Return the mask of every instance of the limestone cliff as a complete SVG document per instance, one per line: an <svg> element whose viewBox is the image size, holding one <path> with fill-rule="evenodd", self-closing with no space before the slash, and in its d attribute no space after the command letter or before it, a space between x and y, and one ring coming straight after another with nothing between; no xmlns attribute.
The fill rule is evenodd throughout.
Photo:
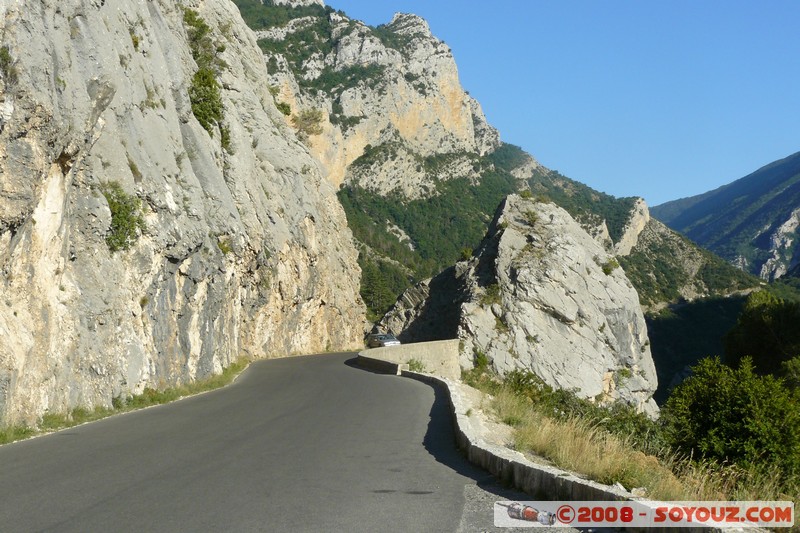
<svg viewBox="0 0 800 533"><path fill-rule="evenodd" d="M457 337L462 340L461 367L470 368L476 355L486 356L500 375L517 368L531 370L553 386L575 390L581 396L604 401L621 400L652 414L658 411L651 397L656 388L657 380L644 319L635 290L614 257L608 254L566 211L554 205L512 195L500 207L483 243L475 256L406 292L380 324L381 328L393 331L405 340Z"/></svg>
<svg viewBox="0 0 800 533"><path fill-rule="evenodd" d="M645 202L642 198L637 198L628 220L624 228L622 235L614 245L614 250L615 254L625 256L629 255L638 242L639 236L645 228L650 220L650 216L648 208Z"/></svg>
<svg viewBox="0 0 800 533"><path fill-rule="evenodd" d="M455 62L448 46L433 36L427 23L415 15L397 14L388 25L373 28L333 10L334 9L296 10L296 17L284 25L265 27L263 20L253 22L270 68L270 80L282 104L288 105L287 123L304 110L317 109L323 111L320 133L309 137L308 144L332 184L355 183L381 194L397 192L409 200L434 193L434 179L445 180L454 177L480 177L473 168L474 158L494 150L499 144L498 132L488 125L479 104L461 88ZM433 173L427 158L448 154L447 165Z"/></svg>
<svg viewBox="0 0 800 533"><path fill-rule="evenodd" d="M332 186L324 180L314 159L283 120L265 83L267 70L253 34L244 24L235 6L226 0L113 0L38 0L0 3L0 32L5 53L0 110L0 423L35 422L44 412L111 403L113 397L216 374L240 355L258 357L350 347L361 341L364 307L358 295L359 271L350 232ZM183 7L194 9L207 26L219 60L218 82L224 117L204 129L193 112L195 62ZM106 241L115 216L105 191L111 182L140 204L143 221L130 249L112 252Z"/></svg>

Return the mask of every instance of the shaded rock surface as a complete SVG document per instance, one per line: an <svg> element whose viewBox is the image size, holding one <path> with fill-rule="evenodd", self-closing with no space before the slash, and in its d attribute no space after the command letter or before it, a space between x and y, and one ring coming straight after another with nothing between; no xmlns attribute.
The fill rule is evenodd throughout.
<svg viewBox="0 0 800 533"><path fill-rule="evenodd" d="M601 402L621 400L653 415L658 410L651 397L658 383L650 351L646 326L636 292L617 262L560 207L511 195L500 207L483 243L472 259L461 262L406 292L380 323L382 328L393 331L405 342L458 337L461 341L460 361L463 368L471 368L478 354L485 355L500 375L515 369L530 369L552 386L574 390L582 397L594 398Z"/></svg>
<svg viewBox="0 0 800 533"><path fill-rule="evenodd" d="M359 270L350 232L332 186L323 179L315 161L285 122L266 86L267 69L253 34L229 1L38 0L34 2L3 2L0 6L0 30L13 60L14 76L5 75L0 102L0 422L33 422L45 412L111 403L113 398L213 375L242 355L257 357L352 347L361 341L365 313L358 292ZM218 74L229 143L223 150L220 129L212 136L196 121L188 94L196 68L187 39L183 6L195 9L207 24L225 65ZM100 185L114 181L142 202L146 228L129 250L112 253L105 241L113 217Z"/></svg>

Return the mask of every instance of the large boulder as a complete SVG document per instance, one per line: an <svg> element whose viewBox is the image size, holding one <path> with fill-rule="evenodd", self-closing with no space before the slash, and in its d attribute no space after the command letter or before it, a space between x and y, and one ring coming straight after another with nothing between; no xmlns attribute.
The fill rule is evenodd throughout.
<svg viewBox="0 0 800 533"><path fill-rule="evenodd" d="M636 292L616 260L565 211L555 205L511 195L499 208L483 243L475 255L408 291L382 321L381 327L394 331L405 341L458 337L461 341L460 359L462 368L471 368L476 357L486 357L500 375L515 369L529 369L554 387L573 390L579 395L603 403L620 400L652 415L658 412L652 397L657 385L656 372L650 352L646 326Z"/></svg>

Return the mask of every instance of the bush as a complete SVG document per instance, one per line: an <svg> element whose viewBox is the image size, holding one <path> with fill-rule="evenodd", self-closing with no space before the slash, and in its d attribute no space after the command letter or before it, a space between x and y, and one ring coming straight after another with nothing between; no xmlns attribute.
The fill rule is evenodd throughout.
<svg viewBox="0 0 800 533"><path fill-rule="evenodd" d="M230 151L230 130L221 125L224 115L224 111L218 79L218 72L227 65L218 55L225 49L224 45L216 44L212 38L210 26L202 19L196 11L186 8L183 19L189 39L189 44L193 58L198 65L198 69L193 76L189 94L193 114L204 129L213 137L215 130L219 125L222 146L226 151Z"/></svg>
<svg viewBox="0 0 800 533"><path fill-rule="evenodd" d="M490 306L494 304L502 304L502 297L500 287L498 283L494 283L485 287L485 291L480 298L480 304L483 306Z"/></svg>
<svg viewBox="0 0 800 533"><path fill-rule="evenodd" d="M612 257L602 265L602 270L606 275L610 275L615 269L620 267L620 265L616 258Z"/></svg>
<svg viewBox="0 0 800 533"><path fill-rule="evenodd" d="M12 57L8 45L3 45L0 49L0 73L2 75L6 88L8 88L16 84L18 80L18 72Z"/></svg>
<svg viewBox="0 0 800 533"><path fill-rule="evenodd" d="M778 467L787 477L800 475L800 412L797 401L781 380L771 376L760 376L756 374L750 358L743 358L736 370L721 363L720 358L706 358L693 368L693 375L674 390L662 411L662 419L671 445L682 453L723 463L729 462L745 469L751 468Z"/></svg>
<svg viewBox="0 0 800 533"><path fill-rule="evenodd" d="M417 359L410 359L408 362L408 366L410 371L420 373L425 372L425 365L421 360Z"/></svg>
<svg viewBox="0 0 800 533"><path fill-rule="evenodd" d="M218 84L214 72L208 68L201 68L194 74L189 92L192 110L193 114L201 125L212 137L217 124L222 120L223 114L223 106Z"/></svg>
<svg viewBox="0 0 800 533"><path fill-rule="evenodd" d="M291 107L288 103L282 102L276 102L276 106L278 110L286 116L290 116L291 114Z"/></svg>
<svg viewBox="0 0 800 533"><path fill-rule="evenodd" d="M487 370L490 364L490 361L488 357L483 351L477 350L474 354L474 362L475 368L481 371Z"/></svg>
<svg viewBox="0 0 800 533"><path fill-rule="evenodd" d="M787 302L774 296L766 291L759 291L749 296L735 326L725 337L725 363L735 365L745 356L752 356L757 372L764 374L782 375L782 364L800 355L800 302Z"/></svg>
<svg viewBox="0 0 800 533"><path fill-rule="evenodd" d="M127 194L118 182L112 181L101 186L101 191L105 197L111 212L112 221L109 233L105 240L111 252L129 249L137 239L138 233L146 230L145 222L141 212L141 200L136 196Z"/></svg>
<svg viewBox="0 0 800 533"><path fill-rule="evenodd" d="M312 135L318 135L322 133L322 128L321 123L323 115L322 111L318 109L306 109L293 116L292 117L292 123L298 132L298 136L302 139L306 139Z"/></svg>

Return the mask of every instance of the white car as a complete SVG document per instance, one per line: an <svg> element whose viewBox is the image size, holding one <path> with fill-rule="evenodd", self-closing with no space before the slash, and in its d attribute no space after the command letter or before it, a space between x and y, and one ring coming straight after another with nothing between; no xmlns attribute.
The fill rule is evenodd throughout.
<svg viewBox="0 0 800 533"><path fill-rule="evenodd" d="M372 334L367 337L367 345L369 348L382 347L393 346L397 346L401 344L400 341L390 334Z"/></svg>

